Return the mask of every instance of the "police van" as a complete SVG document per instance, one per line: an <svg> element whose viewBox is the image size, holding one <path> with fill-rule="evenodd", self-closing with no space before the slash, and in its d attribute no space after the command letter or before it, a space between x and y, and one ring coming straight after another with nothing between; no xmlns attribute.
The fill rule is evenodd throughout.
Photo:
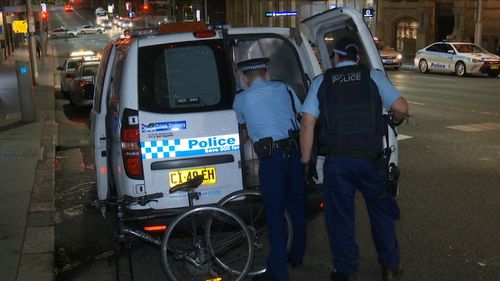
<svg viewBox="0 0 500 281"><path fill-rule="evenodd" d="M271 28L265 27L229 28L218 30L207 29L161 34L148 33L141 35L126 36L111 42L104 49L97 75L93 105L91 112L91 142L94 149L97 191L99 199L125 195L137 197L160 192L164 196L143 206L135 205L130 208L139 211L159 211L187 207L188 201L184 193L168 193L169 189L198 175L203 175L203 183L197 190L202 194L196 204L212 204L236 190L258 186L258 165L250 141L242 144L237 120L232 106L235 95L246 87L240 82L241 75L235 67L238 62L254 58L269 57L269 73L272 79L282 80L290 85L302 101L305 97L312 79L331 65L330 54L337 38L348 36L359 42L362 63L369 67L384 70L371 34L361 16L354 9L338 8L316 15L302 22L301 31L293 28ZM322 167L319 160L318 167L320 176L311 192L316 192L319 206ZM313 43L319 53L318 59L312 48Z"/></svg>

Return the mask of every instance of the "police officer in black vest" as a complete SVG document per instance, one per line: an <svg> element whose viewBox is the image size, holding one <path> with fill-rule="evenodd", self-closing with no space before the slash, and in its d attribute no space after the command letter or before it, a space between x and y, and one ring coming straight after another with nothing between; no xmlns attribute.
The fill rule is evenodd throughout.
<svg viewBox="0 0 500 281"><path fill-rule="evenodd" d="M337 41L334 50L335 67L314 79L303 106L303 116L301 124L300 141L302 155L301 162L307 166L311 159L316 120L319 125L318 142L325 146L321 149L326 155L324 166L324 194L326 226L335 268L331 275L332 281L345 281L356 275L358 264L358 249L355 239L355 196L357 189L363 194L370 219L372 235L378 255L378 261L382 267L384 281L389 280L402 272L399 247L396 236L394 221L399 219L399 208L393 196L387 190L386 185L388 178L387 161L383 146L384 131L387 127L382 114L382 108L389 109L393 117L393 122L400 123L407 117L408 105L406 101L390 82L382 71L358 65L359 51L355 41L345 38Z"/></svg>

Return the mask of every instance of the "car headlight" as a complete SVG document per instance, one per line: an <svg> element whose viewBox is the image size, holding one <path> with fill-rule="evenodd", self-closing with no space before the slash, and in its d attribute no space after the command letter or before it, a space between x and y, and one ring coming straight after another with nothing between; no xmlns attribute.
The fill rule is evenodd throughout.
<svg viewBox="0 0 500 281"><path fill-rule="evenodd" d="M470 60L474 63L479 63L483 61L479 59L474 59L474 58Z"/></svg>
<svg viewBox="0 0 500 281"><path fill-rule="evenodd" d="M402 55L400 54L399 54L395 57L399 60L402 59Z"/></svg>

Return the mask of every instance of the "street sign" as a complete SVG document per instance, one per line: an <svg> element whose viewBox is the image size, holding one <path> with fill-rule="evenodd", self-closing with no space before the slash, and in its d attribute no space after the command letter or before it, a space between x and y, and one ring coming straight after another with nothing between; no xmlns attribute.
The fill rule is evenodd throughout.
<svg viewBox="0 0 500 281"><path fill-rule="evenodd" d="M27 33L28 31L28 22L25 20L15 20L12 22L12 26L14 33Z"/></svg>
<svg viewBox="0 0 500 281"><path fill-rule="evenodd" d="M297 16L298 14L298 12L293 10L291 11L269 11L265 12L265 16L267 17L271 17L288 16Z"/></svg>
<svg viewBox="0 0 500 281"><path fill-rule="evenodd" d="M372 18L374 15L374 9L372 8L367 8L362 10L363 14L363 17Z"/></svg>

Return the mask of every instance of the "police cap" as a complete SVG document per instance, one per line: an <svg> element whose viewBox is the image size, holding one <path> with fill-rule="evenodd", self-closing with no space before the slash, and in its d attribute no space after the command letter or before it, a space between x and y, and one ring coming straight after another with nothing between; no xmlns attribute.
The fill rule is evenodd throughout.
<svg viewBox="0 0 500 281"><path fill-rule="evenodd" d="M336 53L340 55L355 59L358 56L359 52L358 46L356 44L352 39L346 38L342 38L336 43L333 51L332 56Z"/></svg>
<svg viewBox="0 0 500 281"><path fill-rule="evenodd" d="M239 70L243 72L244 73L257 70L265 70L267 71L268 66L267 64L269 60L268 58L257 58L253 59L242 61L237 64Z"/></svg>

